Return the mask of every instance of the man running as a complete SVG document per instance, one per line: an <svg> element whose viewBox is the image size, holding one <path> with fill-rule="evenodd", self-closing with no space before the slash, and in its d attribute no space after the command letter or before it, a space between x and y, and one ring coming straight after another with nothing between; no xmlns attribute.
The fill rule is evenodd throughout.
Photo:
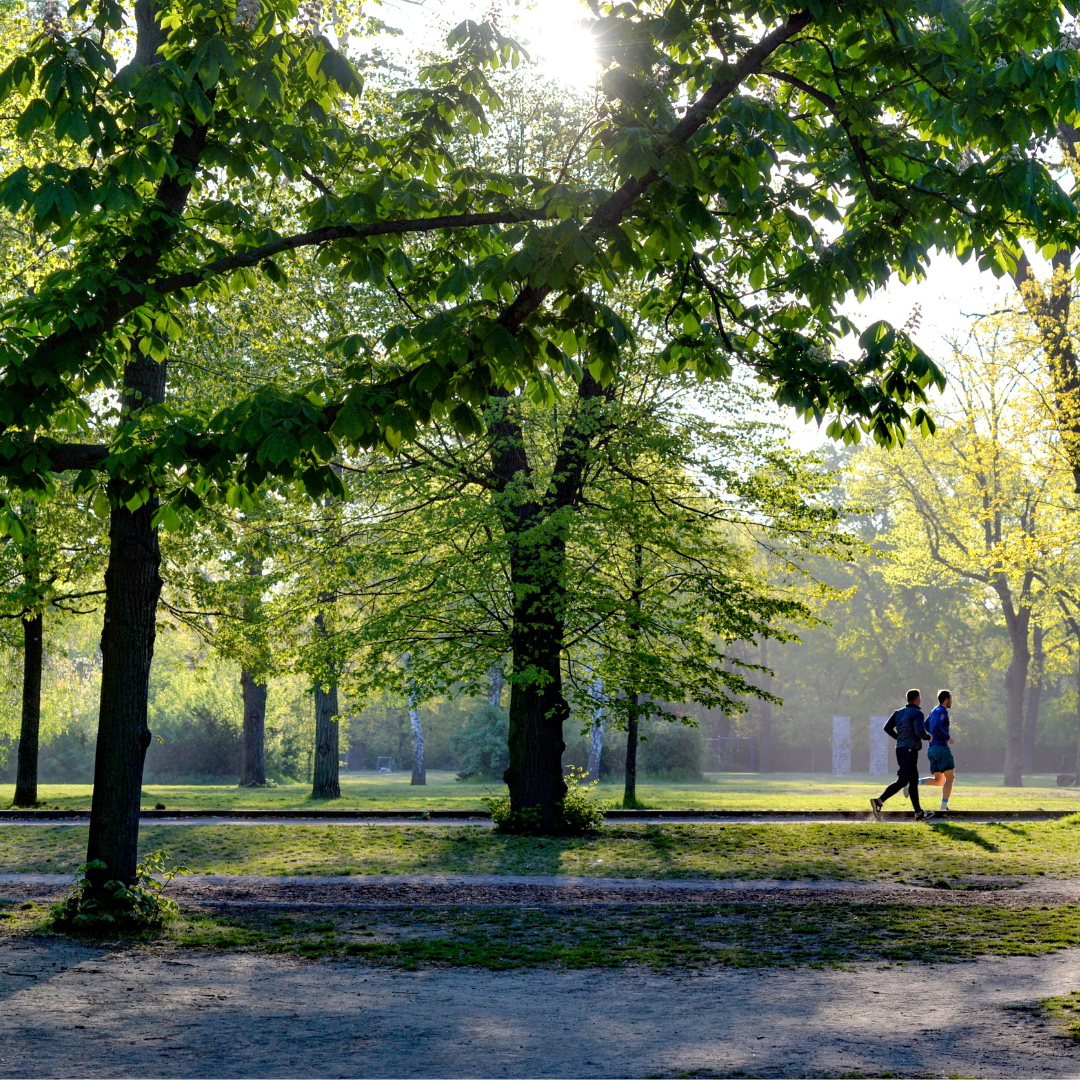
<svg viewBox="0 0 1080 1080"><path fill-rule="evenodd" d="M948 711L952 705L952 696L949 690L944 689L938 692L938 705L933 709L926 722L931 738L928 752L929 764L934 776L921 778L919 784L933 787L942 786L942 794L940 812L948 812L948 801L953 787L955 776L953 755L950 748L954 741L950 735L950 720Z"/></svg>
<svg viewBox="0 0 1080 1080"><path fill-rule="evenodd" d="M881 820L881 812L884 802L905 787L915 810L915 821L923 821L933 817L935 813L921 810L918 791L919 785L918 755L924 738L929 738L925 725L925 719L921 707L921 693L917 688L907 691L907 705L890 716L884 728L885 733L896 740L897 780L886 789L880 797L871 799L871 808L876 820Z"/></svg>

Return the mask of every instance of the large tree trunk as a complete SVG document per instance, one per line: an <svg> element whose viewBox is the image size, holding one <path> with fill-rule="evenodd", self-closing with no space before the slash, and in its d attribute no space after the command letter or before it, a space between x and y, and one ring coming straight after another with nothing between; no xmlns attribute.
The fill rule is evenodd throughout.
<svg viewBox="0 0 1080 1080"><path fill-rule="evenodd" d="M757 753L757 771L762 772L772 772L772 702L763 698L759 702L758 742ZM760 643L761 664L767 668L769 663L767 641L763 638ZM762 674L762 690L771 692L773 677L770 670Z"/></svg>
<svg viewBox="0 0 1080 1080"><path fill-rule="evenodd" d="M243 703L243 723L242 754L239 786L256 786L265 785L265 719L267 699L267 684L257 680L250 670L244 668L241 672L241 683Z"/></svg>
<svg viewBox="0 0 1080 1080"><path fill-rule="evenodd" d="M37 803L38 763L41 708L41 690L43 655L43 615L39 613L22 619L24 649L23 654L22 707L14 806L32 806Z"/></svg>
<svg viewBox="0 0 1080 1080"><path fill-rule="evenodd" d="M536 589L534 576L519 567L513 582L515 594L525 598L516 605L512 635L515 675L511 685L509 716L509 764L504 774L514 811L537 809L541 830L557 829L561 820L560 807L567 790L562 771L563 725L570 712L562 692L562 619L552 610L551 597ZM563 554L561 543L553 553L561 561ZM523 589L519 588L523 578L530 583Z"/></svg>
<svg viewBox="0 0 1080 1080"><path fill-rule="evenodd" d="M1032 629L1032 668L1029 680L1023 734L1022 760L1024 774L1029 775L1035 773L1035 755L1039 714L1044 681L1045 666L1044 629L1037 623Z"/></svg>
<svg viewBox="0 0 1080 1080"><path fill-rule="evenodd" d="M1030 658L1028 643L1028 633L1030 618L1030 609L1022 607L1012 619L1008 619L1012 651L1010 663L1005 676L1006 718L1005 738L1006 744L1004 786L1022 787L1023 755L1024 702Z"/></svg>
<svg viewBox="0 0 1080 1080"><path fill-rule="evenodd" d="M627 720L626 752L625 759L623 807L627 809L637 809L636 787L637 773L637 759L639 739L639 722L638 695L633 693L630 697L630 703Z"/></svg>
<svg viewBox="0 0 1080 1080"><path fill-rule="evenodd" d="M339 726L336 716L338 712L338 689L336 683L325 688L317 685L314 693L316 725L315 741L316 745L314 767L312 799L335 799L340 797L339 768Z"/></svg>
<svg viewBox="0 0 1080 1080"><path fill-rule="evenodd" d="M109 562L105 575L105 610L101 640L102 666L98 732L87 862L102 861L106 867L87 873L95 890L111 879L133 884L136 874L140 802L144 761L152 737L147 725L148 685L156 635L156 612L162 586L158 532L151 524L159 503L155 495L133 512L120 501L120 491L115 481L110 486L111 497ZM165 364L142 357L126 365L123 406L130 411L165 400Z"/></svg>
<svg viewBox="0 0 1080 1080"><path fill-rule="evenodd" d="M541 831L556 830L561 824L561 805L567 790L562 773L563 725L570 712L562 691L562 662L566 589L566 543L567 511L579 504L584 473L591 442L604 428L603 410L611 395L587 371L579 384L576 411L563 432L551 475L542 491L534 489L532 471L515 405L501 393L503 412L492 424L492 472L495 480L496 502L509 543L513 621L511 636L513 670L509 714L509 764L504 774L513 811L535 810Z"/></svg>

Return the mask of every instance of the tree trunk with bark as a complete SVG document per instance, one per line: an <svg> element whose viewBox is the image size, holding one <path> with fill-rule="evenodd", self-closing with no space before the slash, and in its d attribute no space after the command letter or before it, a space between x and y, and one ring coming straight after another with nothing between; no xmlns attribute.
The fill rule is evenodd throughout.
<svg viewBox="0 0 1080 1080"><path fill-rule="evenodd" d="M239 786L262 786L266 784L265 765L265 718L268 692L266 682L257 680L251 671L244 667L241 672L241 683L243 707L242 753Z"/></svg>
<svg viewBox="0 0 1080 1080"><path fill-rule="evenodd" d="M545 554L551 554L560 565L565 553L561 542L555 541L548 552L538 552L531 547L526 557L512 555L512 586L516 598L512 639L515 673L528 672L527 678L514 678L511 685L509 716L509 764L503 776L510 792L512 810L537 809L541 830L556 830L561 824L561 804L567 791L562 771L563 725L570 712L562 691L563 624L561 614L563 595L556 582L547 581ZM535 570L541 568L539 581Z"/></svg>
<svg viewBox="0 0 1080 1080"><path fill-rule="evenodd" d="M1037 623L1032 630L1032 665L1028 683L1023 735L1022 760L1023 774L1030 775L1035 772L1035 755L1041 698L1044 686L1045 665L1044 628Z"/></svg>
<svg viewBox="0 0 1080 1080"><path fill-rule="evenodd" d="M1006 619L1011 645L1011 659L1005 678L1006 716L1006 747L1004 777L1004 785L1010 787L1023 787L1024 698L1031 656L1028 644L1028 633L1030 621L1030 609L1022 606L1014 612L1011 603L1006 608Z"/></svg>
<svg viewBox="0 0 1080 1080"><path fill-rule="evenodd" d="M38 764L41 709L41 689L43 658L43 615L39 613L23 617L23 661L21 718L14 806L34 806L37 802Z"/></svg>
<svg viewBox="0 0 1080 1080"><path fill-rule="evenodd" d="M513 615L511 638L513 669L509 713L509 764L504 774L513 812L536 811L540 831L557 831L561 825L561 805L567 791L562 771L563 725L570 711L562 691L562 665L564 628L567 512L579 503L585 468L593 439L604 429L603 409L611 395L586 372L579 386L575 412L560 440L550 480L543 491L535 491L523 431L505 392L494 394L503 411L491 425L492 442L491 456L494 494L510 549L510 569Z"/></svg>
<svg viewBox="0 0 1080 1080"><path fill-rule="evenodd" d="M490 667L488 672L489 686L487 698L489 705L493 708L501 708L502 694L505 683L504 675L500 665L496 664Z"/></svg>
<svg viewBox="0 0 1080 1080"><path fill-rule="evenodd" d="M411 780L411 786L426 786L426 776L424 735L420 717L420 711L415 699L411 699L409 713L410 723L413 736L413 764Z"/></svg>
<svg viewBox="0 0 1080 1080"><path fill-rule="evenodd" d="M639 740L639 696L635 693L630 695L630 699L627 717L627 731L624 773L624 784L623 807L627 809L636 809L638 805L636 793L637 767L637 760Z"/></svg>
<svg viewBox="0 0 1080 1080"><path fill-rule="evenodd" d="M1076 677L1077 699L1077 729L1076 758L1074 766L1075 783L1080 786L1080 628L1074 624L1074 634L1077 639L1077 664Z"/></svg>
<svg viewBox="0 0 1080 1080"><path fill-rule="evenodd" d="M340 797L339 766L339 726L336 716L338 712L338 689L336 683L325 688L317 686L314 693L316 728L312 799L335 799Z"/></svg>
<svg viewBox="0 0 1080 1080"><path fill-rule="evenodd" d="M239 786L261 786L266 784L265 765L265 719L267 699L267 686L263 661L264 643L261 631L261 595L250 593L244 611L245 621L250 628L248 645L250 652L248 658L257 657L258 672L249 663L242 666L241 681L243 709L242 746ZM248 579L261 579L263 572L263 560L250 555L246 558Z"/></svg>
<svg viewBox="0 0 1080 1080"><path fill-rule="evenodd" d="M589 731L589 749L587 773L587 779L589 783L599 782L600 768L604 736L604 710L602 704L602 680L598 677L592 683L590 687L590 695L593 705L593 713Z"/></svg>
<svg viewBox="0 0 1080 1080"><path fill-rule="evenodd" d="M757 763L758 772L772 772L772 702L766 699L759 699ZM771 693L773 675L770 670L762 673L761 689ZM767 668L769 663L767 641L762 639L760 645L761 664Z"/></svg>
<svg viewBox="0 0 1080 1080"><path fill-rule="evenodd" d="M106 867L87 872L95 893L108 880L134 883L138 858L139 814L144 760L152 736L147 725L148 684L156 637L156 612L162 586L158 531L151 523L159 504L154 494L133 512L120 502L120 492L115 481L110 484L111 501L108 566L105 575L105 609L101 641L102 667L98 732L87 862L102 861ZM124 407L130 411L165 400L165 365L142 356L125 367Z"/></svg>

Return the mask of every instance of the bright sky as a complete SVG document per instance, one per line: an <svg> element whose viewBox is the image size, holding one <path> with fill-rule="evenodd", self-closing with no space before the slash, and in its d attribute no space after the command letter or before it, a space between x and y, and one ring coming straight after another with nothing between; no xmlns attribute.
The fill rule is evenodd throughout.
<svg viewBox="0 0 1080 1080"><path fill-rule="evenodd" d="M582 23L590 14L586 4L580 0L421 0L383 0L381 16L385 21L402 29L407 39L414 42L435 36L465 20L484 21L493 9L498 9L500 25L505 33L521 42L531 56L549 76L581 90L593 83L597 68L590 35Z"/></svg>

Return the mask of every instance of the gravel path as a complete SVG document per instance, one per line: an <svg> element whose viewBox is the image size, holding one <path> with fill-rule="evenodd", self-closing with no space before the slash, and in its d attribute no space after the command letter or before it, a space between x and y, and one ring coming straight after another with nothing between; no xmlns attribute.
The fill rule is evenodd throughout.
<svg viewBox="0 0 1080 1080"><path fill-rule="evenodd" d="M189 875L174 881L168 893L184 903L200 906L444 905L451 904L515 905L602 904L662 904L728 901L800 903L825 900L886 903L953 904L1011 907L1080 903L1080 879L1037 879L970 877L950 890L885 882L738 880L668 880L502 875L450 876L439 875L315 877L311 876ZM0 874L0 899L51 899L65 892L75 879L71 874Z"/></svg>
<svg viewBox="0 0 1080 1080"><path fill-rule="evenodd" d="M1080 951L933 966L859 967L846 971L722 969L683 978L633 971L554 971L490 972L467 969L392 970L344 962L313 962L262 955L99 949L37 940L0 943L0 1076L344 1077L479 1076L505 1077L722 1075L737 1071L763 1076L830 1076L845 1075L1054 1077L1080 1074L1078 1049L1024 1010L1007 1009L1080 987Z"/></svg>

